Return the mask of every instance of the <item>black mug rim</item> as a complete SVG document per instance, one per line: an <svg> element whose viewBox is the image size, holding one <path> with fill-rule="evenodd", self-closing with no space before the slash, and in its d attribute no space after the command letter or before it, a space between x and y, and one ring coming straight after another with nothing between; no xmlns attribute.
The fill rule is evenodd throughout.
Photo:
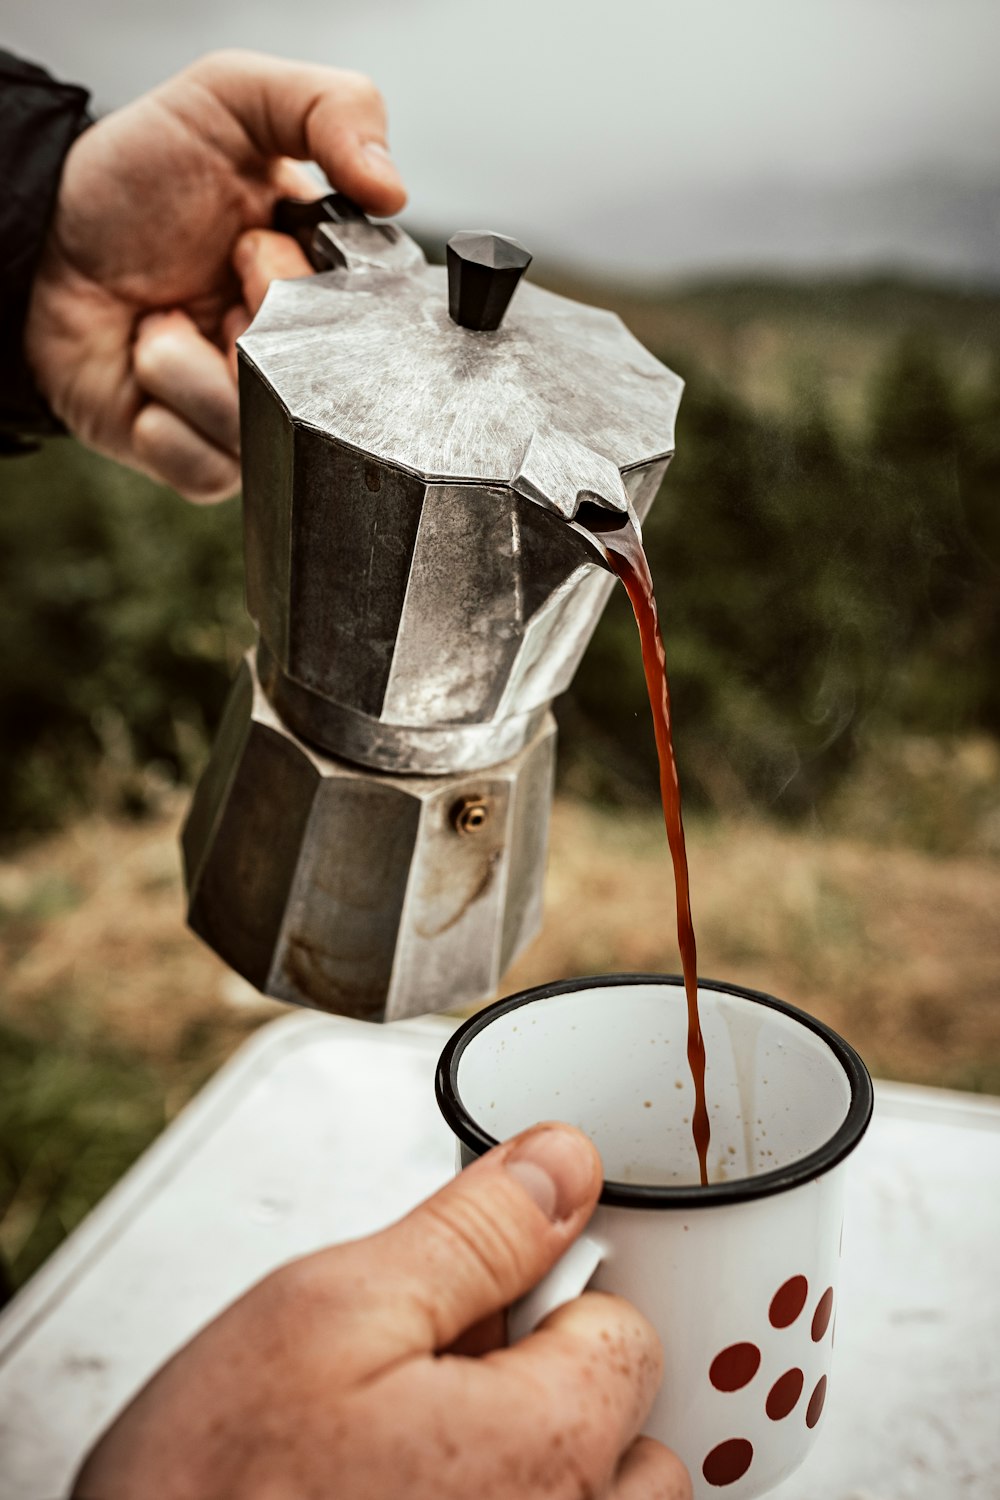
<svg viewBox="0 0 1000 1500"><path fill-rule="evenodd" d="M604 1180L599 1202L608 1206L650 1209L693 1209L752 1201L796 1188L830 1171L850 1154L864 1135L873 1113L874 1093L869 1072L855 1049L823 1022L792 1005L766 993L730 983L699 977L699 987L737 996L779 1011L818 1035L832 1051L848 1079L851 1099L843 1122L822 1146L789 1164L751 1178L738 1178L706 1185L656 1186ZM583 977L549 983L498 1000L466 1020L450 1038L439 1057L434 1088L439 1109L456 1138L477 1157L501 1143L478 1124L464 1105L458 1087L458 1068L467 1044L497 1017L534 1002L581 990L652 984L684 987L682 975L624 973Z"/></svg>

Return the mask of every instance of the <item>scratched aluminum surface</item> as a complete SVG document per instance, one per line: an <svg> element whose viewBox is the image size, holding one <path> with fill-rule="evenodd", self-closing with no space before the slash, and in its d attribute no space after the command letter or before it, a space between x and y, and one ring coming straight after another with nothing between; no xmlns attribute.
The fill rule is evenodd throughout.
<svg viewBox="0 0 1000 1500"><path fill-rule="evenodd" d="M550 432L558 450L552 468L563 472L568 439L594 451L620 469L651 461L674 451L674 424L683 383L636 340L615 314L574 302L526 282L517 289L500 329L488 334L459 328L449 317L445 268L427 265L404 273L375 269L327 272L313 277L273 283L250 330L239 341L240 349L264 377L293 420L317 428L334 439L426 478L508 483L516 478L530 442L535 446L535 465L542 467L541 449Z"/></svg>
<svg viewBox="0 0 1000 1500"><path fill-rule="evenodd" d="M328 227L349 267L273 286L253 325L240 341L240 388L248 607L261 635L260 677L270 698L294 732L332 753L379 769L434 774L490 766L528 743L543 708L568 686L610 591L606 560L590 534L574 520L585 501L618 511L641 524L671 454L682 381L645 350L616 317L522 283L497 332L470 332L448 316L446 271L429 266L398 231L393 251L410 251L398 265L385 265L384 226L355 223Z"/></svg>
<svg viewBox="0 0 1000 1500"><path fill-rule="evenodd" d="M58 1500L97 1433L161 1363L211 1317L265 1273L288 1258L383 1227L451 1176L455 1146L433 1103L433 1068L451 1023L430 1019L381 1029L356 1022L299 1014L276 1021L255 1036L153 1146L0 1317L0 1500ZM1000 1493L1000 1294L996 1266L1000 1227L1000 1101L878 1083L873 1124L849 1169L842 1285L830 1392L817 1445L804 1467L774 1494L774 1500L994 1500Z"/></svg>
<svg viewBox="0 0 1000 1500"><path fill-rule="evenodd" d="M376 1021L389 1021L490 997L507 967L540 927L556 731L551 714L544 714L527 746L487 771L429 777L384 775L326 757L294 736L267 700L249 655L241 666L208 769L199 784L182 836L190 925L230 966L261 991L301 1005ZM465 802L477 803L485 813L481 825L470 831L457 826L455 811Z"/></svg>

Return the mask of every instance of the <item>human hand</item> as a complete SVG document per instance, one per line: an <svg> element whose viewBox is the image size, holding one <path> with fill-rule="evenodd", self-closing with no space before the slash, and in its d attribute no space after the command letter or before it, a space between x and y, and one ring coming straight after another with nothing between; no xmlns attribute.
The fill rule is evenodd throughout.
<svg viewBox="0 0 1000 1500"><path fill-rule="evenodd" d="M661 1378L661 1353L655 1332L628 1302L592 1292L553 1313L534 1334L513 1348L502 1347L502 1309L536 1283L586 1225L600 1189L600 1159L586 1138L567 1127L542 1125L495 1149L396 1225L368 1239L313 1254L273 1273L213 1322L159 1372L101 1440L77 1479L72 1500L455 1500L600 1500L690 1500L690 1482L679 1460L662 1445L638 1435Z"/></svg>
<svg viewBox="0 0 1000 1500"><path fill-rule="evenodd" d="M165 481L192 500L218 500L239 487L238 418L234 372L227 353L253 312L232 264L233 251L243 232L269 225L277 197L318 197L318 187L287 158L317 161L334 186L376 215L395 214L405 202L405 191L386 151L384 102L370 81L357 74L236 51L210 54L137 101L97 122L77 139L66 159L51 229L34 284L25 332L26 354L44 396L69 429L88 445ZM298 247L288 239L288 255L297 275L308 269Z"/></svg>

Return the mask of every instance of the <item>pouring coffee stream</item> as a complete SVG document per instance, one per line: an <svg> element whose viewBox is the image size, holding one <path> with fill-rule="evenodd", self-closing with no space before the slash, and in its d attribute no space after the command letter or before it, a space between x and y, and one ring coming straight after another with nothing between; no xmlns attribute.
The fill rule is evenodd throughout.
<svg viewBox="0 0 1000 1500"><path fill-rule="evenodd" d="M683 822L680 786L673 741L671 704L665 652L649 565L638 531L631 521L585 502L577 516L578 523L591 532L628 594L636 620L658 756L661 802L674 875L678 937L688 1014L687 1058L694 1089L692 1134L698 1160L701 1185L708 1184L707 1156L711 1133L705 1086L706 1056L698 1005L697 948L691 909L689 871Z"/></svg>

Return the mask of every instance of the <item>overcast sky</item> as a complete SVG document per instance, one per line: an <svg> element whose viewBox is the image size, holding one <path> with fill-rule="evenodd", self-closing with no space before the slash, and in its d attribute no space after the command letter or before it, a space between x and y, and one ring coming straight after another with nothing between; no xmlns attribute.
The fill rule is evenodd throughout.
<svg viewBox="0 0 1000 1500"><path fill-rule="evenodd" d="M554 253L643 272L742 263L855 263L896 258L951 269L1000 267L1000 85L1000 0L485 0L129 0L7 0L3 30L9 44L90 85L103 106L121 103L209 47L237 44L360 68L376 78L389 102L393 148L411 190L413 221L446 228L483 224L519 235Z"/></svg>

